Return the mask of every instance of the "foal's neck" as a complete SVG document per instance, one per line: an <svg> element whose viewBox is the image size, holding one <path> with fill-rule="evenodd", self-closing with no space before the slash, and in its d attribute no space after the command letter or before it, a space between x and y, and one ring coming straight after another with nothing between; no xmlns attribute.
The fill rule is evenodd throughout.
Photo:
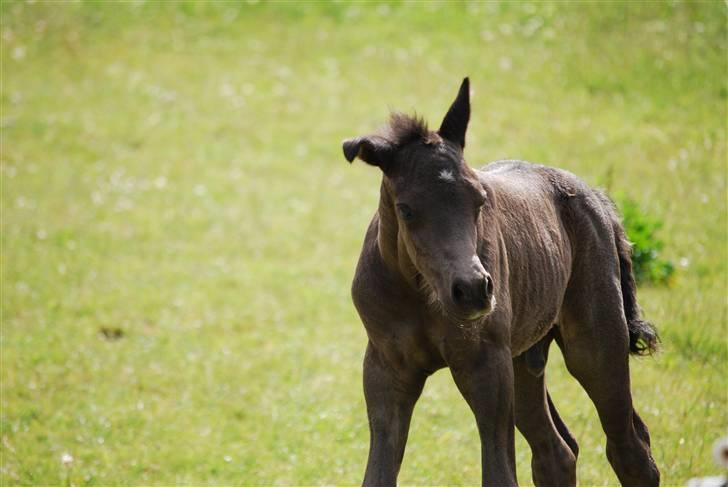
<svg viewBox="0 0 728 487"><path fill-rule="evenodd" d="M399 227L394 202L383 181L380 188L380 198L378 212L379 220L377 240L378 248L383 261L388 268L393 272L399 275L414 288L416 288L416 269L399 238Z"/></svg>

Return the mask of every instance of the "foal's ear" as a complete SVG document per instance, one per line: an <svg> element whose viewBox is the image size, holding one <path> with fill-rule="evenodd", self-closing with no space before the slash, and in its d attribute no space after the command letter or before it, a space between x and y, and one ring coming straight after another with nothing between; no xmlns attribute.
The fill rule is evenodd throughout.
<svg viewBox="0 0 728 487"><path fill-rule="evenodd" d="M444 118L438 132L441 137L456 144L463 149L465 145L465 136L470 116L469 83L469 78L465 77L461 85L457 96Z"/></svg>
<svg viewBox="0 0 728 487"><path fill-rule="evenodd" d="M383 137L375 135L367 136L357 137L343 141L343 151L347 160L351 162L357 157L368 164L379 167L383 170L389 165L394 151L391 143Z"/></svg>

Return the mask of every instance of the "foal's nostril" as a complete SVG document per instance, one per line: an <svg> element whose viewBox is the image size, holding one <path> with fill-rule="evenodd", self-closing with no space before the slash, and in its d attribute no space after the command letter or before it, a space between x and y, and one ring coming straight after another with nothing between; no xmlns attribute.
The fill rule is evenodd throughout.
<svg viewBox="0 0 728 487"><path fill-rule="evenodd" d="M490 301L493 289L492 281L488 275L477 275L468 280L460 279L455 280L452 286L451 293L452 299L455 305L472 310L482 310L487 308Z"/></svg>
<svg viewBox="0 0 728 487"><path fill-rule="evenodd" d="M488 275L486 275L485 279L485 283L486 299L489 299L493 294L493 283L492 278Z"/></svg>
<svg viewBox="0 0 728 487"><path fill-rule="evenodd" d="M453 300L459 304L464 300L465 296L465 292L463 284L461 282L457 282L453 285L452 292Z"/></svg>

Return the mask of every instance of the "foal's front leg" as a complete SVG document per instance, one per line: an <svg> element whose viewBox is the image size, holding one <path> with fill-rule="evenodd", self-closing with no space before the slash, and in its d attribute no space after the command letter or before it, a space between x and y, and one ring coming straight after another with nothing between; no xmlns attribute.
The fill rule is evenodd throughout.
<svg viewBox="0 0 728 487"><path fill-rule="evenodd" d="M363 486L394 486L403 457L413 408L422 391L426 377L424 373L399 367L394 368L378 350L369 342L364 361L364 388L370 431L370 448Z"/></svg>
<svg viewBox="0 0 728 487"><path fill-rule="evenodd" d="M482 473L482 485L487 486L504 487L517 485L515 463L514 428L514 403L513 368L510 350L506 347L484 345L478 353L457 359L457 364L450 365L453 377L460 391L473 411L476 419L481 441Z"/></svg>

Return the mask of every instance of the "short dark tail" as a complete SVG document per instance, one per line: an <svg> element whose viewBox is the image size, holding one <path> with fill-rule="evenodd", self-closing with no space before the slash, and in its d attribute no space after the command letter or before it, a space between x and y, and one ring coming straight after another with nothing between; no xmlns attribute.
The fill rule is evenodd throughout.
<svg viewBox="0 0 728 487"><path fill-rule="evenodd" d="M658 350L660 340L657 331L653 325L646 321L640 319L640 310L636 298L636 283L632 272L631 247L621 226L616 223L615 228L615 237L620 267L620 280L624 307L629 333L629 345L630 353L636 355L649 355Z"/></svg>

